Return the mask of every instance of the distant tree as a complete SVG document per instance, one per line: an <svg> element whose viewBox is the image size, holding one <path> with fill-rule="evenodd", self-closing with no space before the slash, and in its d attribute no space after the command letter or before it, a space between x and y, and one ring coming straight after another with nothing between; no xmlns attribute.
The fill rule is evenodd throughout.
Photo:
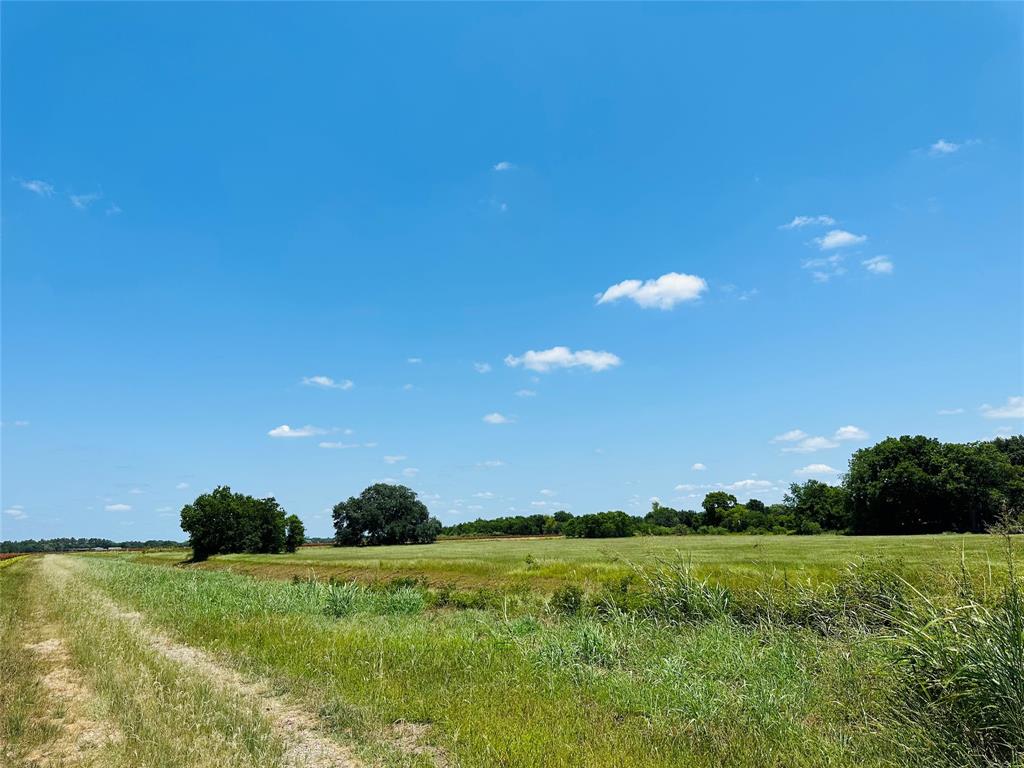
<svg viewBox="0 0 1024 768"><path fill-rule="evenodd" d="M632 517L621 511L609 511L578 516L566 523L564 528L566 537L579 538L607 538L632 536L643 521L639 518Z"/></svg>
<svg viewBox="0 0 1024 768"><path fill-rule="evenodd" d="M681 524L680 513L673 508L661 505L659 501L653 501L651 511L645 516L645 520L649 523L656 526L667 528L673 528Z"/></svg>
<svg viewBox="0 0 1024 768"><path fill-rule="evenodd" d="M846 491L843 487L830 485L817 480L811 479L802 484L793 483L784 498L784 504L792 515L795 531L803 533L816 533L825 530L837 531L848 529L850 522Z"/></svg>
<svg viewBox="0 0 1024 768"><path fill-rule="evenodd" d="M281 552L285 542L285 512L273 498L259 499L231 491L230 487L220 486L213 491L199 496L181 511L181 527L188 534L194 560L203 560L214 554L237 552Z"/></svg>
<svg viewBox="0 0 1024 768"><path fill-rule="evenodd" d="M766 506L763 501L761 501L755 498L752 498L747 501L745 506L749 509L755 512L760 513L764 513L766 510Z"/></svg>
<svg viewBox="0 0 1024 768"><path fill-rule="evenodd" d="M732 509L737 503L737 498L733 495L720 490L707 493L702 504L704 512L702 525L709 526L718 526L722 523L725 513Z"/></svg>
<svg viewBox="0 0 1024 768"><path fill-rule="evenodd" d="M286 517L285 522L286 527L285 540L285 551L293 553L305 543L305 531L303 523L295 514Z"/></svg>
<svg viewBox="0 0 1024 768"><path fill-rule="evenodd" d="M335 545L340 546L398 544L413 543L432 543L441 531L441 524L434 518L430 516L427 508L407 486L378 483L367 488L357 497L350 497L347 501L338 503L333 510L335 530Z"/></svg>

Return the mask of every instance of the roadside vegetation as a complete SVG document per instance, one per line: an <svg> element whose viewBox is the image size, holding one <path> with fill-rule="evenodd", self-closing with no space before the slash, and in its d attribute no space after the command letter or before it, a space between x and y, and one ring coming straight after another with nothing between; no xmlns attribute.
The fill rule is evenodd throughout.
<svg viewBox="0 0 1024 768"><path fill-rule="evenodd" d="M427 547L398 546L369 549L306 549L289 556L231 554L184 567L153 567L174 553L68 556L18 564L5 573L34 572L42 602L55 601L52 616L61 616L73 600L91 606L80 619L62 619L68 633L94 621L92 650L69 644L104 700L103 676L116 670L89 671L114 653L118 614L135 614L179 645L207 653L248 680L261 680L316 715L325 733L373 765L640 766L1011 766L1024 758L1019 715L1024 709L1024 612L1014 565L1016 540L1006 537L689 537L673 539L679 545L721 544L717 550L641 553L654 539L441 542ZM530 574L547 568L562 575L556 582L491 580L488 585L445 583L413 576L414 571L378 572L376 579L326 578L314 569L285 581L238 574L239 563L294 559L305 564L346 553L409 558L416 551L451 554L448 573L489 561ZM282 764L289 739L271 730L252 742L266 749L264 765ZM868 546L829 558L827 544L888 543L887 556L872 556ZM758 561L759 541L786 545ZM558 546L566 560L538 556L540 546ZM613 571L602 562L618 555Z"/></svg>

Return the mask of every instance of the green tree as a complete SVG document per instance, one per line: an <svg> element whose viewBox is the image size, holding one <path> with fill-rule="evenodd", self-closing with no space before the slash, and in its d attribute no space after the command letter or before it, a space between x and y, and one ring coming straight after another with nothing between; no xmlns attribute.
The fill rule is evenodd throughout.
<svg viewBox="0 0 1024 768"><path fill-rule="evenodd" d="M335 530L335 542L337 546L432 543L441 531L441 524L434 518L430 516L427 508L407 486L378 483L367 488L357 497L350 497L347 501L338 503L333 510Z"/></svg>
<svg viewBox="0 0 1024 768"><path fill-rule="evenodd" d="M723 521L725 513L732 509L737 503L737 498L733 495L720 490L707 493L702 503L704 512L702 525L709 526L720 526Z"/></svg>
<svg viewBox="0 0 1024 768"><path fill-rule="evenodd" d="M793 483L784 498L784 504L792 514L795 528L799 532L819 532L823 530L846 530L850 523L846 492L843 487L830 485L817 480L811 479L802 484Z"/></svg>
<svg viewBox="0 0 1024 768"><path fill-rule="evenodd" d="M293 553L305 543L305 531L303 523L295 514L288 516L285 520L286 527L285 540L285 551Z"/></svg>
<svg viewBox="0 0 1024 768"><path fill-rule="evenodd" d="M189 543L193 550L193 560L203 560L214 554L237 552L279 552L284 548L285 530L285 512L273 498L259 499L231 491L229 486L219 486L213 491L199 496L181 511L181 527L189 536Z"/></svg>

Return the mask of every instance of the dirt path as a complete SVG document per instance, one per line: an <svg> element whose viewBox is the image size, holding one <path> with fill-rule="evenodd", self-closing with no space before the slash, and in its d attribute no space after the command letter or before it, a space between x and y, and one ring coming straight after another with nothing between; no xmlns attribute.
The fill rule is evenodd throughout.
<svg viewBox="0 0 1024 768"><path fill-rule="evenodd" d="M327 735L318 719L287 698L276 694L266 685L249 681L232 669L225 666L203 651L174 641L144 624L141 614L126 611L95 590L92 597L103 606L108 614L132 623L139 634L153 649L168 659L195 671L213 681L225 690L251 701L286 746L283 765L287 768L362 768L362 764L349 749L339 744ZM73 576L74 563L69 558L60 556L46 556L43 564L57 579L65 579Z"/></svg>

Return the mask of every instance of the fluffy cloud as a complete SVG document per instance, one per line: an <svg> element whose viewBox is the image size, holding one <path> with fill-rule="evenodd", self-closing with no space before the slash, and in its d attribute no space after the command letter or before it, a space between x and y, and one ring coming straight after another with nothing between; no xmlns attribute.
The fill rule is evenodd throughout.
<svg viewBox="0 0 1024 768"><path fill-rule="evenodd" d="M508 161L500 161L493 166L493 170L500 172L514 170L516 165Z"/></svg>
<svg viewBox="0 0 1024 768"><path fill-rule="evenodd" d="M800 477L827 476L836 474L837 470L823 463L813 463L793 471L794 475Z"/></svg>
<svg viewBox="0 0 1024 768"><path fill-rule="evenodd" d="M407 358L407 363L412 364L418 364L422 363L422 358L416 357L411 357Z"/></svg>
<svg viewBox="0 0 1024 768"><path fill-rule="evenodd" d="M956 415L961 414L965 412L965 408L951 408L949 409L941 409L937 411L937 414L941 416Z"/></svg>
<svg viewBox="0 0 1024 768"><path fill-rule="evenodd" d="M318 447L324 449L348 449L361 447L359 443L346 443L338 441L322 441L318 443ZM369 447L372 445L367 443L365 447Z"/></svg>
<svg viewBox="0 0 1024 768"><path fill-rule="evenodd" d="M829 250L861 244L867 240L867 235L857 235L844 230L837 229L828 231L824 236L813 239L821 250Z"/></svg>
<svg viewBox="0 0 1024 768"><path fill-rule="evenodd" d="M541 489L539 492L541 495L550 497L556 495L556 491L549 489Z"/></svg>
<svg viewBox="0 0 1024 768"><path fill-rule="evenodd" d="M802 439L792 445L781 449L785 452L800 453L809 453L838 447L839 443L834 440L820 436L815 436Z"/></svg>
<svg viewBox="0 0 1024 768"><path fill-rule="evenodd" d="M696 471L704 471L707 469L706 465L700 462L696 462L691 466L691 470Z"/></svg>
<svg viewBox="0 0 1024 768"><path fill-rule="evenodd" d="M498 412L492 412L482 417L482 420L488 424L497 425L512 423L513 419L509 418Z"/></svg>
<svg viewBox="0 0 1024 768"><path fill-rule="evenodd" d="M402 470L402 475L407 478L413 478L418 474L420 470L418 468L408 467Z"/></svg>
<svg viewBox="0 0 1024 768"><path fill-rule="evenodd" d="M867 432L861 428L851 425L838 428L834 434L834 439L839 441L860 440L866 440L869 436Z"/></svg>
<svg viewBox="0 0 1024 768"><path fill-rule="evenodd" d="M774 485L771 481L756 479L746 479L723 486L726 489L732 491L746 492L755 491L760 491L773 489Z"/></svg>
<svg viewBox="0 0 1024 768"><path fill-rule="evenodd" d="M3 510L5 514L15 519L25 519L27 516L22 505L11 505Z"/></svg>
<svg viewBox="0 0 1024 768"><path fill-rule="evenodd" d="M874 274L884 275L891 274L894 269L894 264L888 256L876 256L861 262L865 269Z"/></svg>
<svg viewBox="0 0 1024 768"><path fill-rule="evenodd" d="M407 457L403 455L388 455L383 457L384 462L388 464L393 464L405 461Z"/></svg>
<svg viewBox="0 0 1024 768"><path fill-rule="evenodd" d="M485 362L474 362L473 365L474 369L479 373L484 374L489 372L493 369L490 364Z"/></svg>
<svg viewBox="0 0 1024 768"><path fill-rule="evenodd" d="M52 196L54 189L53 185L43 180L21 180L20 185L22 188L32 192L42 197L48 197Z"/></svg>
<svg viewBox="0 0 1024 768"><path fill-rule="evenodd" d="M626 297L644 308L655 308L666 310L673 308L678 303L696 300L707 290L707 283L702 277L680 273L671 272L657 278L643 281L634 279L625 280L610 287L601 294L596 295L598 304L610 303Z"/></svg>
<svg viewBox="0 0 1024 768"><path fill-rule="evenodd" d="M476 466L482 468L497 468L501 467L506 466L505 462L501 460L487 460L480 462L478 462Z"/></svg>
<svg viewBox="0 0 1024 768"><path fill-rule="evenodd" d="M131 511L132 509L131 505L126 504L122 503L116 503L112 504L105 505L105 511L114 512Z"/></svg>
<svg viewBox="0 0 1024 768"><path fill-rule="evenodd" d="M189 484L183 481L176 484L175 487L178 490L185 490L189 488Z"/></svg>
<svg viewBox="0 0 1024 768"><path fill-rule="evenodd" d="M787 224L780 225L779 228L785 230L797 229L812 225L833 226L836 222L832 217L825 215L819 215L817 216L796 216L792 221Z"/></svg>
<svg viewBox="0 0 1024 768"><path fill-rule="evenodd" d="M516 397L533 397L537 395L536 391L528 389L520 389L515 392Z"/></svg>
<svg viewBox="0 0 1024 768"><path fill-rule="evenodd" d="M771 442L775 443L780 442L791 442L801 440L808 436L806 433L799 429L794 429L773 437Z"/></svg>
<svg viewBox="0 0 1024 768"><path fill-rule="evenodd" d="M484 491L482 492L478 492L473 494L474 498L486 499L490 499L494 498L495 494L489 491Z"/></svg>
<svg viewBox="0 0 1024 768"><path fill-rule="evenodd" d="M964 147L975 145L981 142L977 139L969 139L960 143L950 141L940 138L928 147L928 152L931 156L936 157L948 156L957 152Z"/></svg>
<svg viewBox="0 0 1024 768"><path fill-rule="evenodd" d="M325 434L328 430L321 428L309 425L301 427L293 428L286 424L274 428L267 433L270 437L277 438L299 438Z"/></svg>
<svg viewBox="0 0 1024 768"><path fill-rule="evenodd" d="M1008 418L1024 418L1024 396L1010 396L1007 400L1006 404L1002 406L992 406L988 404L982 405L980 409L983 417L991 419Z"/></svg>
<svg viewBox="0 0 1024 768"><path fill-rule="evenodd" d="M527 369L539 372L547 372L554 368L570 368L582 366L597 372L620 365L622 360L614 354L606 351L583 350L573 351L564 346L557 346L549 349L540 351L528 350L520 356L507 355L504 361L506 365L512 367L522 366Z"/></svg>
<svg viewBox="0 0 1024 768"><path fill-rule="evenodd" d="M320 375L309 377L303 377L302 382L303 385L324 388L346 390L353 388L354 384L351 380L345 379L338 382L327 376Z"/></svg>
<svg viewBox="0 0 1024 768"><path fill-rule="evenodd" d="M836 254L830 255L832 256L806 259L802 263L802 268L812 270L812 276L818 282L826 282L835 276L840 276L846 273L846 269L843 265L843 256Z"/></svg>

